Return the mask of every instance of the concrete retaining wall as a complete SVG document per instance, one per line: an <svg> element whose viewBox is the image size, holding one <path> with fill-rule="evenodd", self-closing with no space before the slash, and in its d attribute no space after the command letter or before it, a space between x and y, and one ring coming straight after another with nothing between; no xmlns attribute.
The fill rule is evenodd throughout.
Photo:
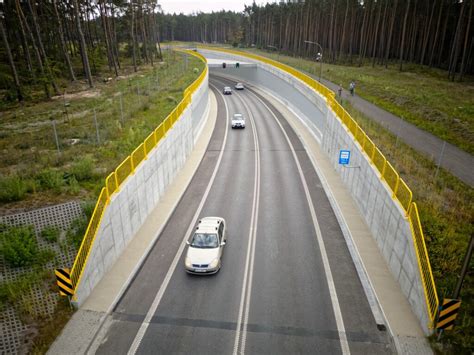
<svg viewBox="0 0 474 355"><path fill-rule="evenodd" d="M203 127L209 108L208 76L193 95L191 103L173 127L153 150L148 154L148 158L139 165L134 174L127 179L121 187L119 191L112 196L109 204L104 213L95 242L92 249L80 283L76 289L75 300L76 305L80 306L86 299L93 289L112 266L164 194L168 186L182 167L193 149Z"/></svg>
<svg viewBox="0 0 474 355"><path fill-rule="evenodd" d="M212 73L230 75L237 80L247 82L266 89L292 109L306 124L320 144L350 192L373 235L394 277L396 278L426 334L431 333L427 327L429 318L412 237L408 220L399 204L392 199L392 193L380 179L380 175L348 131L332 111L328 107L324 98L295 77L272 66L245 57L207 51L201 51L206 57L224 60L236 60L256 64L251 67L246 66L222 68L221 64L211 68ZM351 168L344 168L337 163L340 149L351 149Z"/></svg>

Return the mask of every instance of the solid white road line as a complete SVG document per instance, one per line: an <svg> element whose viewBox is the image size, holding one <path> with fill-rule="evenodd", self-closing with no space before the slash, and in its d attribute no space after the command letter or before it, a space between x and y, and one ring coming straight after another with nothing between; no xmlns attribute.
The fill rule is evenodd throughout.
<svg viewBox="0 0 474 355"><path fill-rule="evenodd" d="M186 245L186 242L190 235L195 225L209 193L218 171L222 158L227 138L228 130L228 121L229 113L227 105L224 99L224 103L226 108L226 124L224 137L219 155L218 160L204 194L182 241L180 246L170 266L162 284L151 306L148 311L146 316L140 327L128 352L128 355L132 355L136 353L144 336L152 318L156 311L166 290L183 252Z"/></svg>
<svg viewBox="0 0 474 355"><path fill-rule="evenodd" d="M240 311L239 314L239 319L235 342L234 345L234 354L237 354L239 344L239 336L241 337L240 342L240 354L244 354L245 350L246 338L250 304L252 289L256 241L258 220L260 193L260 156L259 141L254 118L251 110L242 98L238 96L248 113L251 123L252 131L254 136L255 152L255 173L256 173L254 189L254 204L252 211L252 219L249 242L249 247L251 243L250 264L248 268L248 278L245 297L241 297L241 307L244 306L244 315L242 320ZM242 291L245 292L245 286ZM242 323L242 331L241 328L240 323Z"/></svg>
<svg viewBox="0 0 474 355"><path fill-rule="evenodd" d="M284 135L291 150L296 163L309 207L316 233L318 244L322 259L326 278L328 285L332 306L334 313L341 346L341 350L343 354L350 354L350 350L346 335L342 314L340 307L334 282L327 254L323 238L312 200L300 163L293 146L286 132L274 113L266 104L266 103L257 96L255 96L269 111L279 126Z"/></svg>
<svg viewBox="0 0 474 355"><path fill-rule="evenodd" d="M239 343L240 345L240 353L243 354L245 349L246 334L252 285L255 254L255 250L257 227L257 223L259 207L260 183L260 167L259 144L254 118L251 111L242 99L239 97L246 109L251 123L252 132L254 137L255 157L255 168L254 189L249 237L244 274L244 278L242 286L238 318L234 343L233 354L237 355L239 351Z"/></svg>

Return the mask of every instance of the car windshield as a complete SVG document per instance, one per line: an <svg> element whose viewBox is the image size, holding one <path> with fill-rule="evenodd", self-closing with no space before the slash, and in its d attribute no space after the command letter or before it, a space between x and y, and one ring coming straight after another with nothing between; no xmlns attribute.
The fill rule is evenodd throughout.
<svg viewBox="0 0 474 355"><path fill-rule="evenodd" d="M230 90L230 87L225 87L224 90Z"/></svg>
<svg viewBox="0 0 474 355"><path fill-rule="evenodd" d="M195 233L190 244L192 247L199 248L217 248L218 246L218 239L216 234L199 233Z"/></svg>
<svg viewBox="0 0 474 355"><path fill-rule="evenodd" d="M243 120L244 119L242 115L238 114L235 114L234 117L235 120Z"/></svg>

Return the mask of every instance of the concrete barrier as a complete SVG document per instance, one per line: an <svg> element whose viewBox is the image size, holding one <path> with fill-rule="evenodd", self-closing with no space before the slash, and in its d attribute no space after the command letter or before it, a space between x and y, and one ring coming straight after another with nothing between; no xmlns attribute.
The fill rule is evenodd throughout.
<svg viewBox="0 0 474 355"><path fill-rule="evenodd" d="M93 289L112 266L151 212L160 200L168 186L183 166L198 139L204 125L208 113L209 107L208 76L192 96L191 104L187 107L170 131L148 155L147 159L140 164L132 175L124 182L119 191L112 196L108 207L105 211L96 237L96 241L92 248L80 283L76 289L75 295L76 299L75 304L79 307L87 298Z"/></svg>
<svg viewBox="0 0 474 355"><path fill-rule="evenodd" d="M226 61L245 61L255 65L237 68L233 67L222 68L219 64L211 68L211 72L233 77L237 81L243 81L264 88L293 110L312 132L347 187L371 231L383 256L393 275L398 282L414 313L419 320L425 334L430 334L428 312L409 223L404 211L396 200L392 199L392 192L382 180L378 171L370 162L367 156L333 111L327 105L325 99L297 78L268 64L241 56L204 50L199 51L208 58ZM351 150L351 167L344 167L338 164L339 152L342 148Z"/></svg>

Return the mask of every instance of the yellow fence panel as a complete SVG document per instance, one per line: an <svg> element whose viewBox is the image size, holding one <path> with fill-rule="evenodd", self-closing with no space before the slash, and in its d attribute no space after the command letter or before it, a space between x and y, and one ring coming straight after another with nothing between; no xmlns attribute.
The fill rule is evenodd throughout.
<svg viewBox="0 0 474 355"><path fill-rule="evenodd" d="M84 269L85 264L89 255L92 245L96 236L103 213L108 202L107 193L105 187L102 189L93 212L92 216L81 244L73 266L71 270L71 281L74 290L78 285Z"/></svg>
<svg viewBox="0 0 474 355"><path fill-rule="evenodd" d="M133 170L134 169L146 158L146 154L144 144L142 143L133 151L131 157Z"/></svg>
<svg viewBox="0 0 474 355"><path fill-rule="evenodd" d="M155 147L157 142L155 133L154 131L145 139L144 143L145 149L145 153L147 154Z"/></svg>
<svg viewBox="0 0 474 355"><path fill-rule="evenodd" d="M399 180L399 175L389 161L386 161L383 177L393 192L393 197L395 197L398 188Z"/></svg>
<svg viewBox="0 0 474 355"><path fill-rule="evenodd" d="M155 130L156 139L157 143L164 137L165 133L165 127L163 121Z"/></svg>
<svg viewBox="0 0 474 355"><path fill-rule="evenodd" d="M130 156L128 156L116 169L115 171L117 184L117 187L121 186L122 184L126 179L133 171L132 161Z"/></svg>
<svg viewBox="0 0 474 355"><path fill-rule="evenodd" d="M371 162L372 162L375 151L375 145L371 139L367 136L366 137L364 143L364 150L369 157Z"/></svg>
<svg viewBox="0 0 474 355"><path fill-rule="evenodd" d="M409 210L412 200L412 192L405 182L401 177L399 180L399 184L398 189L396 193L396 196L400 203L408 214Z"/></svg>
<svg viewBox="0 0 474 355"><path fill-rule="evenodd" d="M384 156L376 146L373 158L373 162L381 174L381 176L383 176L385 167L386 159Z"/></svg>
<svg viewBox="0 0 474 355"><path fill-rule="evenodd" d="M108 196L110 198L111 195L116 191L118 187L116 177L115 172L113 172L107 176L105 183Z"/></svg>
<svg viewBox="0 0 474 355"><path fill-rule="evenodd" d="M365 140L366 135L362 128L358 125L357 124L357 129L355 135L355 136L356 139L363 148Z"/></svg>
<svg viewBox="0 0 474 355"><path fill-rule="evenodd" d="M439 304L439 302L433 276L426 247L423 233L416 203L412 203L409 216L410 224L414 241L415 248L423 286L425 292L424 292L427 305L430 321L429 327L432 328L434 323Z"/></svg>

